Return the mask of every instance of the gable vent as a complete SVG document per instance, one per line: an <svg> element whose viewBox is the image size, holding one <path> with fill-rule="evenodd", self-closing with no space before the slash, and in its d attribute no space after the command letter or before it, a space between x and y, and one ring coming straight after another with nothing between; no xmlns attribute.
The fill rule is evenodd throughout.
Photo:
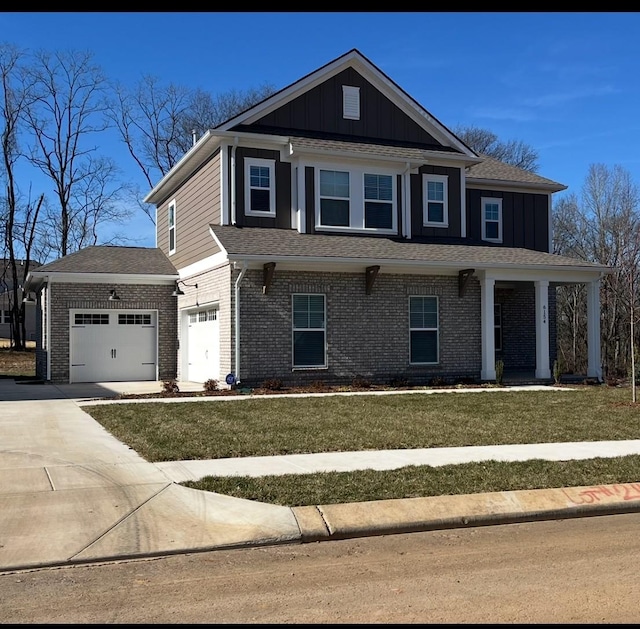
<svg viewBox="0 0 640 629"><path fill-rule="evenodd" d="M352 86L343 86L343 119L360 120L360 88Z"/></svg>

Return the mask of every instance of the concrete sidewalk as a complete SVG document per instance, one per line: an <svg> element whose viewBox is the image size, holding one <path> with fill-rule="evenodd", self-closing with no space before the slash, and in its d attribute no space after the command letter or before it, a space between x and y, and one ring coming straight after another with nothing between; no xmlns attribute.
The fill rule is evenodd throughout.
<svg viewBox="0 0 640 629"><path fill-rule="evenodd" d="M96 391L69 384L77 398L69 399L70 389L56 388L63 397L20 400L21 391L15 392L16 401L0 401L0 571L7 571L250 546L309 542L361 536L637 511L640 507L640 483L378 501L361 503L320 505L294 508L265 504L182 487L177 483L210 474L237 475L277 474L370 468L389 469L409 464L441 465L472 460L544 458L559 460L640 453L640 441L563 444L542 444L478 448L454 448L310 455L151 464L112 436L80 407ZM0 400L12 388L4 380L0 389ZM38 385L14 385L13 389L33 388ZM131 389L135 385L119 383L118 389Z"/></svg>

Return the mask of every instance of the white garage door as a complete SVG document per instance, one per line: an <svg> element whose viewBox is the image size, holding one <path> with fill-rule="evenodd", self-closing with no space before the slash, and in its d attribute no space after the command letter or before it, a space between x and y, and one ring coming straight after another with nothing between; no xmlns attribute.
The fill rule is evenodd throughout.
<svg viewBox="0 0 640 629"><path fill-rule="evenodd" d="M157 313L153 311L129 310L70 310L70 382L140 381L157 379Z"/></svg>
<svg viewBox="0 0 640 629"><path fill-rule="evenodd" d="M210 379L219 380L219 331L218 308L208 308L197 311L193 311L188 314L188 337L187 350L188 372L187 380L194 382L205 382Z"/></svg>

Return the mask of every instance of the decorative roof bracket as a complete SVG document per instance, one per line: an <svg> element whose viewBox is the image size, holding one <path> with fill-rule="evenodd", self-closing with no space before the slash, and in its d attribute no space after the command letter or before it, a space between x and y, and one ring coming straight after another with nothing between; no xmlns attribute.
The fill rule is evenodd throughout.
<svg viewBox="0 0 640 629"><path fill-rule="evenodd" d="M459 298L465 297L464 296L469 280L474 273L475 269L467 269L459 271L458 279L459 291Z"/></svg>
<svg viewBox="0 0 640 629"><path fill-rule="evenodd" d="M267 294L271 285L275 269L276 263L274 262L270 262L263 265L263 294Z"/></svg>
<svg viewBox="0 0 640 629"><path fill-rule="evenodd" d="M366 268L366 294L370 295L372 291L374 282L380 269L379 264L374 266L370 266Z"/></svg>

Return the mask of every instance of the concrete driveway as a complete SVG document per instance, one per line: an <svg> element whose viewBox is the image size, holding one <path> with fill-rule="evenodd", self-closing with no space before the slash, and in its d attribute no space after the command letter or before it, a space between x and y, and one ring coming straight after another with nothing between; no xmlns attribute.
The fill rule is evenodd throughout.
<svg viewBox="0 0 640 629"><path fill-rule="evenodd" d="M279 543L299 540L302 534L291 509L185 488L171 481L161 470L116 439L66 395L70 393L52 385L14 385L12 395L6 379L0 388L0 426L0 570L14 569L111 559L159 555L242 545ZM81 392L77 387L72 393L86 399L95 394L96 388L85 387Z"/></svg>

